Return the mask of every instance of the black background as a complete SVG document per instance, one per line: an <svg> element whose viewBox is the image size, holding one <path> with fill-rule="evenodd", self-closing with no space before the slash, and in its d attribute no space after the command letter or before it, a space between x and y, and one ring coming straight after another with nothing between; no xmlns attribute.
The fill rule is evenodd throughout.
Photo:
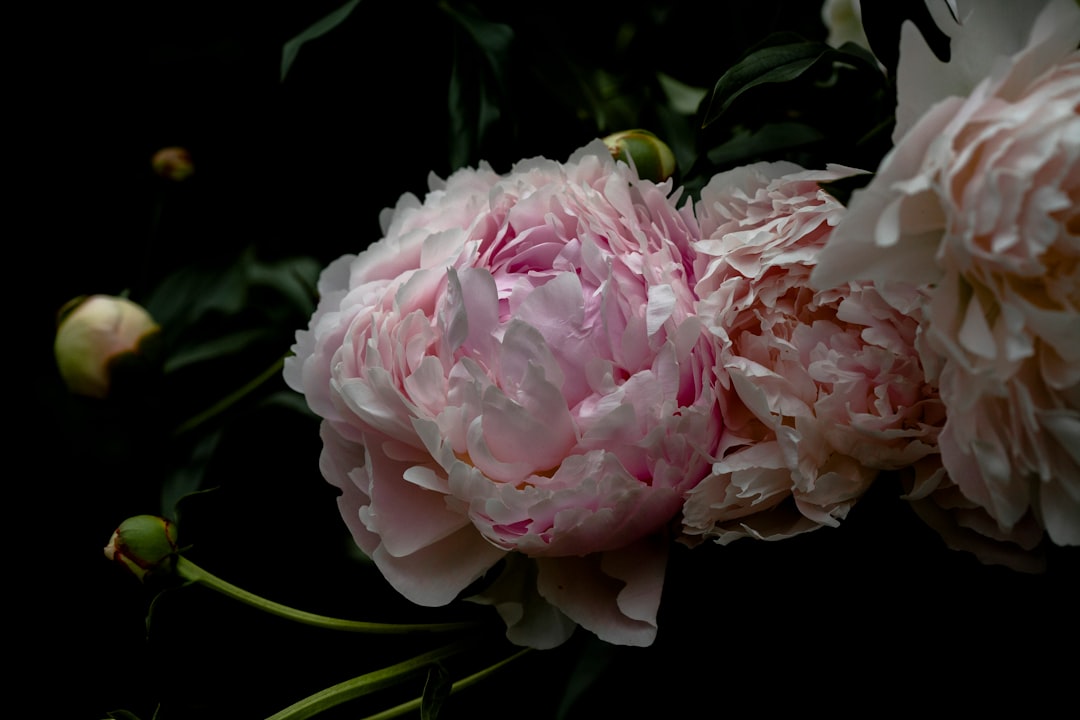
<svg viewBox="0 0 1080 720"><path fill-rule="evenodd" d="M446 176L451 139L446 132L449 39L435 4L364 1L340 29L303 49L287 81L279 78L281 44L337 5L322 0L303 3L126 3L58 10L27 50L26 133L12 144L32 157L12 194L22 255L11 260L17 307L31 306L31 353L8 352L15 363L30 362L29 418L20 421L9 468L16 536L8 545L17 561L6 587L30 608L9 625L26 642L14 697L27 697L36 717L98 718L121 707L148 719L162 702L161 718L261 718L320 688L406 657L435 643L427 639L385 640L299 628L255 613L195 587L170 591L160 598L149 636L144 621L153 593L105 561L100 552L115 525L132 514L157 513L162 468L176 461L163 424L177 391L108 405L66 396L50 352L56 308L75 294L130 292L136 300L178 267L227 263L252 244L265 259L312 256L322 264L379 238L378 214L406 190L422 195L429 170ZM814 711L865 715L892 708L969 714L1013 704L1032 717L1053 716L1076 680L1077 630L1076 549L1050 548L1046 574L1023 575L951 552L883 482L858 505L844 525L780 543L674 548L654 647L601 649L580 632L562 649L532 654L449 702L445 717L552 718L579 659L597 652L603 672L568 717L679 716L719 717L731 712ZM377 575L352 563L331 488L319 477L317 422L285 409L251 406L234 413L206 478L217 490L193 503L181 537L196 561L251 590L319 612L376 620L492 619L486 609L467 606L428 611L407 606ZM812 2L762 2L734 11L724 3L668 2L660 23L647 4L549 2L525 9L481 2L482 13L513 25L527 51L512 91L513 121L477 150L499 170L531 154L562 158L602 131L542 83L548 59L615 68L628 77L657 67L691 84L708 88L748 45L774 29L794 29L815 40L825 37ZM197 172L188 183L170 184L152 175L149 157L168 144L190 148ZM277 351L261 349L249 368L257 371L287 349L306 316L282 324ZM379 696L326 716L362 717L390 704ZM612 50L618 29L628 16L640 30L629 49ZM219 381L226 388L254 373L226 366ZM489 660L512 649L492 638Z"/></svg>

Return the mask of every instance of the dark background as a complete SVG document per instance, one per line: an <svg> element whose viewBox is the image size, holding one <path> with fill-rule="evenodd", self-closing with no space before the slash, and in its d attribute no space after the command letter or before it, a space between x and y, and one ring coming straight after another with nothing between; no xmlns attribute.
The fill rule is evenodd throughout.
<svg viewBox="0 0 1080 720"><path fill-rule="evenodd" d="M160 493L182 467L197 467L206 492L185 506L181 541L194 561L253 591L317 612L373 620L493 619L487 609L468 606L431 610L411 607L351 555L330 487L319 476L317 420L282 400L284 384L276 379L213 427L218 444L207 463L195 463L196 440L172 441L171 428L262 370L287 350L311 309L283 301L277 285L245 287L242 312L201 315L193 329L167 328L168 352L210 330L262 329L242 351L173 375L140 393L105 403L69 397L58 380L51 352L56 309L76 294L125 292L144 303L178 272L190 273L181 288L214 287L245 257L271 267L320 266L379 238L378 213L407 191L423 195L427 175L484 159L503 172L517 159L539 154L560 159L598 135L635 125L663 131L684 160L679 175L689 186L720 167L699 162L740 128L793 117L845 139L762 155L875 166L883 149L851 140L890 111L889 96L850 77L845 98L795 85L782 95L754 94L735 117L701 132L700 118L665 113L655 71L708 90L728 67L771 31L792 31L811 41L825 38L815 2L702 3L475 3L475 15L513 29L512 51L494 78L467 48L451 63L461 31L438 4L363 1L341 27L304 47L284 83L280 77L281 44L339 5L319 2L111 4L57 12L28 57L44 71L27 100L32 169L13 197L33 221L22 225L16 285L32 309L30 417L16 437L12 480L19 502L14 586L28 607L19 624L36 716L99 719L117 708L160 718L263 718L313 691L433 647L433 639L379 639L296 627L192 587L160 595L148 633L145 618L154 593L104 560L101 551L114 527L128 515L163 512ZM1050 715L1077 671L1076 549L1049 548L1047 573L1027 576L946 549L885 481L874 488L843 525L777 544L743 543L674 550L653 648L604 648L580 632L562 649L530 655L449 702L444 717L554 718L570 678L597 675L568 718L635 716L647 705L666 715L713 717L736 711L808 710L860 715L890 707L964 712L1015 704L1031 716ZM452 113L468 121L476 103L447 101L451 71L500 109L500 121L485 132L450 133ZM149 157L169 144L189 148L197 171L187 183L170 183L152 174ZM495 620L489 650L460 665L472 668L508 653ZM325 717L362 717L391 704L378 695ZM419 692L414 684L395 703Z"/></svg>

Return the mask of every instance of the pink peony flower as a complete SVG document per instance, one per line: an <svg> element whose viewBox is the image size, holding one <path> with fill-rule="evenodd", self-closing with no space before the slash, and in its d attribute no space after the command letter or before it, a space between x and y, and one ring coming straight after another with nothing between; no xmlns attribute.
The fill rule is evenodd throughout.
<svg viewBox="0 0 1080 720"><path fill-rule="evenodd" d="M899 99L896 145L868 187L853 198L850 212L822 253L813 279L816 287L827 288L850 279L893 280L933 286L926 308L924 361L933 374L949 416L940 438L941 455L951 480L966 499L983 510L996 522L999 535L1026 524L1029 512L1057 545L1080 544L1080 289L1080 9L1070 0L1046 2L961 4L962 25L942 24L953 35L952 62L939 64L911 27L904 27L898 73Z"/></svg>
<svg viewBox="0 0 1080 720"><path fill-rule="evenodd" d="M597 140L562 164L542 159L523 161L503 176L482 165L436 181L422 202L408 194L383 219L385 237L360 254L335 261L320 278L321 303L284 370L287 380L324 419L321 468L326 478L341 489L340 508L356 540L394 587L417 604L447 604L503 560L501 574L475 599L496 605L515 643L546 648L563 642L577 623L613 644L650 645L666 563L666 545L655 538L678 515L684 493L708 473L722 424L710 380L714 359L713 340L694 315L692 244L699 236L690 206L679 209L670 185L641 180Z"/></svg>
<svg viewBox="0 0 1080 720"><path fill-rule="evenodd" d="M1020 522L1005 530L981 507L964 496L938 462L924 468L916 467L914 472L905 476L908 492L905 496L918 516L939 534L949 548L970 553L985 564L1003 565L1020 572L1037 573L1046 570L1046 557L1040 550L1044 531L1029 512Z"/></svg>
<svg viewBox="0 0 1080 720"><path fill-rule="evenodd" d="M837 526L880 470L902 468L934 456L942 415L935 391L926 381L915 347L919 293L906 285L884 290L869 284L851 284L821 293L811 290L808 281L820 250L846 209L818 185L853 173L849 170L806 171L790 163L761 163L717 175L704 188L697 208L703 239L697 244L698 310L708 327L723 342L717 365L725 427L719 451L722 456L706 479L690 490L684 508L684 533L689 544L708 537L723 543L745 536L777 540L826 525Z"/></svg>

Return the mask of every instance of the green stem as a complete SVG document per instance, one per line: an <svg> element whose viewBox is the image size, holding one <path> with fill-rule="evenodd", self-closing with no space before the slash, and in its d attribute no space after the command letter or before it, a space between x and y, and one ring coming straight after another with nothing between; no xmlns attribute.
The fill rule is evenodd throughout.
<svg viewBox="0 0 1080 720"><path fill-rule="evenodd" d="M271 601L235 586L208 572L181 556L176 556L175 571L187 581L200 583L222 594L268 613L303 624L341 631L374 634L402 634L416 632L447 632L477 627L477 623L467 622L417 624L394 624L365 622L341 619L311 613L293 608Z"/></svg>
<svg viewBox="0 0 1080 720"><path fill-rule="evenodd" d="M288 707L272 716L267 720L303 720L340 704L400 682L425 670L427 666L442 659L466 650L474 643L470 640L462 640L404 661L343 682L320 691Z"/></svg>
<svg viewBox="0 0 1080 720"><path fill-rule="evenodd" d="M237 390L227 396L206 410L192 417L177 427L173 434L176 437L182 435L227 410L268 380L280 374L286 356L282 356L258 376Z"/></svg>
<svg viewBox="0 0 1080 720"><path fill-rule="evenodd" d="M450 691L450 695L467 688L477 683L504 666L530 652L531 648L526 648L498 662L452 684ZM390 720L420 709L422 702L422 698L416 698L407 702L365 718L365 720Z"/></svg>

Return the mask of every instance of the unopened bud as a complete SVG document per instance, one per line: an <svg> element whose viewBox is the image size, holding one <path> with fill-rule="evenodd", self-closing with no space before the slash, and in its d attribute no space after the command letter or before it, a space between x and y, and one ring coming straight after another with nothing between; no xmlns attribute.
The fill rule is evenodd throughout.
<svg viewBox="0 0 1080 720"><path fill-rule="evenodd" d="M640 129L617 132L602 139L616 160L621 160L630 164L629 158L633 158L633 164L641 178L658 182L662 182L674 174L676 167L675 157L670 147L651 132Z"/></svg>
<svg viewBox="0 0 1080 720"><path fill-rule="evenodd" d="M184 181L194 173L194 166L190 152L182 147L165 147L155 153L152 159L152 166L155 173L164 179L176 182Z"/></svg>
<svg viewBox="0 0 1080 720"><path fill-rule="evenodd" d="M120 366L156 365L156 347L160 329L146 310L125 298L97 295L74 299L62 309L54 346L55 357L62 379L73 393L102 399L109 395L114 372Z"/></svg>
<svg viewBox="0 0 1080 720"><path fill-rule="evenodd" d="M106 558L124 566L141 580L156 572L170 568L177 550L176 537L176 526L165 518L149 515L138 515L125 520L114 532L104 551Z"/></svg>

